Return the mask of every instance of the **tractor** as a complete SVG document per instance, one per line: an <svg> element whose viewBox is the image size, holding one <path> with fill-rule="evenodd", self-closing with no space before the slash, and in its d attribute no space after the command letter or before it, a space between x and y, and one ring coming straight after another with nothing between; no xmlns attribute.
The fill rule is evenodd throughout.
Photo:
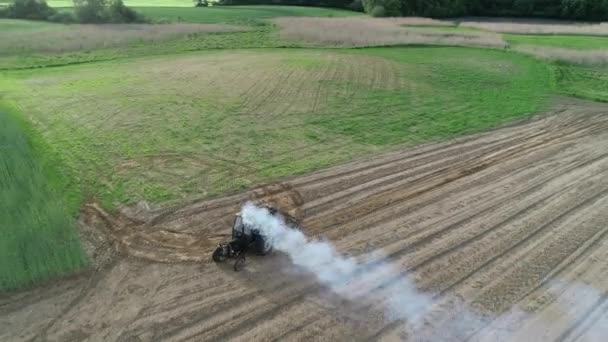
<svg viewBox="0 0 608 342"><path fill-rule="evenodd" d="M270 242L266 240L259 230L251 227L244 223L241 215L236 213L232 228L232 236L230 241L223 242L218 245L212 256L213 261L217 263L223 262L230 258L236 259L234 265L234 270L238 272L244 267L246 260L245 253L252 250L257 254L263 256L269 254L272 250L272 246ZM267 209L271 215L278 215L282 217L288 225L297 224L296 219L289 215L282 213L277 209L269 206L262 207Z"/></svg>

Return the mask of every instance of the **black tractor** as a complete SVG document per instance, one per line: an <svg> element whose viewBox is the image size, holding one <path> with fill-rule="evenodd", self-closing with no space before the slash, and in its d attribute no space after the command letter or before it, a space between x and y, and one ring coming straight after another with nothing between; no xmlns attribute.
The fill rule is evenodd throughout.
<svg viewBox="0 0 608 342"><path fill-rule="evenodd" d="M272 246L270 242L266 240L259 230L244 223L241 215L237 214L234 221L232 229L232 239L226 242L220 243L212 255L212 260L218 263L226 261L229 258L236 259L234 265L234 270L239 271L244 267L246 260L245 253L252 250L257 254L263 256L269 254L272 250ZM279 215L285 220L287 224L297 224L296 220L291 216L281 213L276 208L265 206L264 208L268 210L271 215Z"/></svg>

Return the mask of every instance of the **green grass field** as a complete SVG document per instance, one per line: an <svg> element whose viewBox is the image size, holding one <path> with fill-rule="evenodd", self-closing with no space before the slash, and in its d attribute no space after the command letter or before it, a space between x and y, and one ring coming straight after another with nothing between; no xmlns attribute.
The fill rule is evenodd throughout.
<svg viewBox="0 0 608 342"><path fill-rule="evenodd" d="M503 36L511 45L531 45L553 47L578 49L581 50L604 49L608 49L608 37L569 36L535 35L516 35L508 34Z"/></svg>
<svg viewBox="0 0 608 342"><path fill-rule="evenodd" d="M12 19L0 19L0 33L6 34L14 32L50 30L62 29L66 27L63 25L39 21L18 20Z"/></svg>
<svg viewBox="0 0 608 342"><path fill-rule="evenodd" d="M155 202L221 195L285 177L308 172L388 150L480 131L542 111L550 105L552 95L558 94L608 102L608 66L551 63L505 50L446 47L395 47L355 49L324 49L304 48L296 42L284 40L266 19L284 16L311 16L334 17L362 15L354 12L306 7L254 6L194 8L190 1L164 0L125 1L156 23L245 24L247 32L222 32L187 34L151 43L140 40L116 48L103 39L101 45L61 52L46 51L37 45L53 39L73 40L67 30L80 30L77 26L18 20L0 19L0 105L10 108L10 115L0 112L0 195L0 217L7 217L6 239L0 241L0 290L14 288L85 267L86 259L79 243L73 222L84 197L96 197L109 209L141 200ZM607 37L503 35L510 44L573 49L580 51L608 48ZM430 27L448 32L475 30L461 27ZM69 1L51 1L51 6L72 6ZM20 43L9 43L18 35Z"/></svg>
<svg viewBox="0 0 608 342"><path fill-rule="evenodd" d="M138 7L193 7L195 2L188 0L125 0L124 2L127 6ZM73 7L73 0L50 0L46 2L52 7Z"/></svg>
<svg viewBox="0 0 608 342"><path fill-rule="evenodd" d="M547 66L530 58L491 50L456 48L389 48L349 51L259 50L201 53L53 69L8 73L4 75L11 89L6 95L62 154L62 161L72 173L80 174L80 187L86 194L101 197L108 207L143 199L155 202L177 199L198 194L214 195L237 190L279 177L307 172L398 145L424 142L488 128L541 110L552 87L552 73Z"/></svg>
<svg viewBox="0 0 608 342"><path fill-rule="evenodd" d="M0 291L28 285L53 275L74 272L86 266L86 258L81 246L74 223L73 215L78 209L80 201L77 195L67 193L65 181L58 171L58 166L49 160L50 151L42 148L43 144L36 144L23 125L4 109L0 111L0 150L2 157L0 161L0 216L2 220L2 239L0 239Z"/></svg>
<svg viewBox="0 0 608 342"><path fill-rule="evenodd" d="M597 101L608 102L608 66L592 66L570 65L564 64L559 66L559 79L558 83L560 92L564 94L581 98Z"/></svg>

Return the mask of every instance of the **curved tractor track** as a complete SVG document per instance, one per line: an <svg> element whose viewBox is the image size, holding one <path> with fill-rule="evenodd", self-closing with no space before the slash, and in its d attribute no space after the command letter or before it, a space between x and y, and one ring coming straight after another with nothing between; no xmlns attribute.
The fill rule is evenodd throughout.
<svg viewBox="0 0 608 342"><path fill-rule="evenodd" d="M608 335L608 207L608 110L598 105L572 104L558 114L441 144L431 144L349 164L226 197L155 209L127 208L117 215L109 215L93 202L83 208L82 234L95 260L103 260L96 271L27 291L0 297L0 340L12 341L216 341L238 340L277 341L397 340L416 341L600 341ZM293 267L285 256L251 257L242 273L234 273L230 266L210 263L210 255L216 243L228 237L235 212L247 201L274 205L301 220L306 234L330 239L345 254L362 256L381 249L400 272L375 289L378 293L407 273L421 292L433 297L434 303L421 325L385 320L380 303L348 302L319 285L312 276Z"/></svg>
<svg viewBox="0 0 608 342"><path fill-rule="evenodd" d="M157 211L137 212L130 210L124 210L113 216L108 213L96 202L87 203L82 212L83 223L89 226L95 225L97 229L102 231L108 239L114 252L125 256L153 262L166 263L200 263L208 260L214 248L220 242L231 238L230 231L234 216L247 201L260 205L270 205L279 209L284 213L297 219L301 216L300 211L302 200L299 193L286 184L273 184L256 189L233 201L219 201L215 204L191 208L186 207L166 208ZM183 224L187 218L202 213L211 214L213 211L214 215L207 215L206 225L200 229L191 231L177 230L176 224Z"/></svg>

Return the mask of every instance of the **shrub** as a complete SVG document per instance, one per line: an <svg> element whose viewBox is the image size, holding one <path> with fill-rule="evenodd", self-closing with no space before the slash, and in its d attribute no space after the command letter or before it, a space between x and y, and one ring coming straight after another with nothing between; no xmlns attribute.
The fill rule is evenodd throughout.
<svg viewBox="0 0 608 342"><path fill-rule="evenodd" d="M209 5L208 1L206 0L196 0L195 3L195 7L208 7Z"/></svg>
<svg viewBox="0 0 608 342"><path fill-rule="evenodd" d="M106 5L105 0L73 0L74 4L74 12L76 17L78 21L85 23L100 23L105 21L105 9Z"/></svg>
<svg viewBox="0 0 608 342"><path fill-rule="evenodd" d="M353 11L362 12L364 11L362 0L353 0L348 6L347 4L347 8Z"/></svg>
<svg viewBox="0 0 608 342"><path fill-rule="evenodd" d="M71 12L57 11L57 12L47 18L48 21L60 23L71 23L75 21L75 19L72 13Z"/></svg>
<svg viewBox="0 0 608 342"><path fill-rule="evenodd" d="M27 19L34 20L46 20L47 18L55 13L55 10L48 6L45 0L16 0L11 4L10 4L7 10L7 16L13 18Z"/></svg>
<svg viewBox="0 0 608 342"><path fill-rule="evenodd" d="M122 0L110 0L109 3L104 0L74 0L74 11L77 21L84 23L105 23L109 22L116 23L128 23L141 21L143 20L137 12L125 5Z"/></svg>
<svg viewBox="0 0 608 342"><path fill-rule="evenodd" d="M385 17L386 15L386 11L384 7L380 5L376 5L372 10L370 14L373 17Z"/></svg>
<svg viewBox="0 0 608 342"><path fill-rule="evenodd" d="M363 0L362 3L366 13L375 16L401 16L401 4L400 0ZM374 9L377 15L373 15Z"/></svg>
<svg viewBox="0 0 608 342"><path fill-rule="evenodd" d="M117 23L128 23L137 22L142 20L138 13L134 10L128 7L124 4L122 0L112 0L109 7L108 13L109 21Z"/></svg>

